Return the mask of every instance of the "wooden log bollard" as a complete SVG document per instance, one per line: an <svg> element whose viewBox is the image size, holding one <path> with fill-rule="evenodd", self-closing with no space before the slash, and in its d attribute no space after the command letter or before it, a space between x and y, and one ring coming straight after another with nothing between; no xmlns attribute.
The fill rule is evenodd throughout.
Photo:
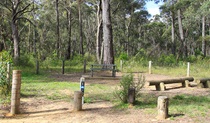
<svg viewBox="0 0 210 123"><path fill-rule="evenodd" d="M166 96L159 96L158 99L158 107L157 105L158 110L158 114L157 119L163 120L164 119L168 118L168 110L169 98Z"/></svg>
<svg viewBox="0 0 210 123"><path fill-rule="evenodd" d="M10 112L12 115L20 113L19 107L20 105L20 96L21 80L21 71L17 70L13 70L12 85L11 101L11 110Z"/></svg>
<svg viewBox="0 0 210 123"><path fill-rule="evenodd" d="M74 94L74 111L81 111L82 109L82 98L83 92L79 91L75 91Z"/></svg>
<svg viewBox="0 0 210 123"><path fill-rule="evenodd" d="M135 100L135 88L129 88L128 93L128 103L132 105L134 104Z"/></svg>

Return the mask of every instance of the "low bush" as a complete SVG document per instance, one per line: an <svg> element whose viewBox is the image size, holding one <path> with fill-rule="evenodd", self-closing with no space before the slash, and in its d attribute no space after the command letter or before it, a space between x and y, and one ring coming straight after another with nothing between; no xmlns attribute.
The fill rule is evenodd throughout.
<svg viewBox="0 0 210 123"><path fill-rule="evenodd" d="M124 74L120 82L120 89L115 92L115 96L123 103L127 103L128 102L127 98L128 100L128 92L129 88L134 88L135 90L135 98L138 94L139 96L139 93L141 89L144 85L145 81L145 77L141 75L142 76L138 76L137 81L137 82L134 81L134 77L133 74L126 74L125 76Z"/></svg>

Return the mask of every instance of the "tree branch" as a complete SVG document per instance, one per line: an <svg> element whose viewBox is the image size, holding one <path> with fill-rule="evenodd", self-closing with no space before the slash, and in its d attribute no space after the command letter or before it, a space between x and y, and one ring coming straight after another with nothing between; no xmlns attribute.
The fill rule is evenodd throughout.
<svg viewBox="0 0 210 123"><path fill-rule="evenodd" d="M13 15L12 20L15 21L17 19L14 19L18 17L16 16L20 13L24 12L31 4L31 3L26 6L21 10L17 12ZM16 8L17 8L17 7L16 6Z"/></svg>
<svg viewBox="0 0 210 123"><path fill-rule="evenodd" d="M5 5L0 2L0 7L1 5L4 9L5 8L11 12L12 10L8 7L6 6L8 5Z"/></svg>
<svg viewBox="0 0 210 123"><path fill-rule="evenodd" d="M120 1L117 5L117 6L115 10L113 10L112 14L116 14L115 13L118 9L121 3Z"/></svg>
<svg viewBox="0 0 210 123"><path fill-rule="evenodd" d="M30 23L35 27L37 26L29 19L25 17L19 17L17 18L16 19L16 20L20 20L21 19L26 20Z"/></svg>

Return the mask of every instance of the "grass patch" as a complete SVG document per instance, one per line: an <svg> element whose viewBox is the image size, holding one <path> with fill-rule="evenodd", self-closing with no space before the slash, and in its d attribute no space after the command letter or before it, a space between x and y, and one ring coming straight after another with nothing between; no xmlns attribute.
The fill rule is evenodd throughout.
<svg viewBox="0 0 210 123"><path fill-rule="evenodd" d="M80 90L80 86L79 82L57 82L54 80L50 78L48 74L41 75L37 75L32 73L23 73L22 77L21 94L22 97L43 97L47 99L54 100L72 100L73 98L74 91L76 91ZM114 96L113 97L112 91L114 91L114 87L111 87L107 85L101 84L90 84L85 86L85 101L88 102L92 102L100 100L103 100L108 101L113 100Z"/></svg>
<svg viewBox="0 0 210 123"><path fill-rule="evenodd" d="M208 113L210 110L209 101L210 103L210 96L200 96L184 95L178 95L170 99L169 106L170 104L169 113L176 114L186 114L190 116L191 117L195 117L199 116L203 117L208 115Z"/></svg>
<svg viewBox="0 0 210 123"><path fill-rule="evenodd" d="M191 117L191 118L202 117L207 117L209 116L210 108L209 104L210 100L210 96L202 96L184 95L177 95L175 96L170 98L169 101L169 115L172 117L169 117L173 120L177 118L177 116L180 117L185 115ZM158 96L153 95L149 94L143 94L139 97L138 97L136 102L135 103L134 108L138 110L139 109L144 109L145 113L157 115L157 102ZM117 109L128 109L129 105L130 104L121 103L117 103L115 107Z"/></svg>

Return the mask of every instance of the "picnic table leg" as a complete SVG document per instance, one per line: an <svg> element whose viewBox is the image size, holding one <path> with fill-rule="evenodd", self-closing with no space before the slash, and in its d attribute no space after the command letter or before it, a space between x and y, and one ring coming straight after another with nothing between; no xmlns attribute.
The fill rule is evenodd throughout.
<svg viewBox="0 0 210 123"><path fill-rule="evenodd" d="M112 77L113 77L117 76L114 74L116 74L115 67L116 66L113 66L112 73Z"/></svg>
<svg viewBox="0 0 210 123"><path fill-rule="evenodd" d="M93 77L93 65L91 65L91 77Z"/></svg>
<svg viewBox="0 0 210 123"><path fill-rule="evenodd" d="M207 81L203 83L204 88L209 88L210 86L210 81Z"/></svg>

